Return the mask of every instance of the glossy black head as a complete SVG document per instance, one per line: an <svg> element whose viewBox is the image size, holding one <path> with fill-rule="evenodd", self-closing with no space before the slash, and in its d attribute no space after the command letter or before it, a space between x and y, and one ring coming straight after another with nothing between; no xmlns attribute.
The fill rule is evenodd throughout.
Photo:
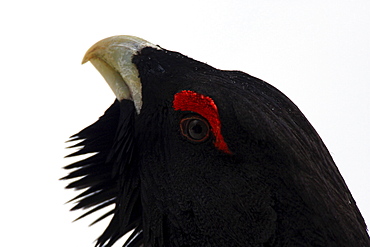
<svg viewBox="0 0 370 247"><path fill-rule="evenodd" d="M125 246L220 246L367 246L369 242L365 224L348 189L323 142L299 109L282 93L267 83L242 72L219 70L178 53L152 47L141 48L131 59L137 69L142 87L142 107L138 115L131 100L116 101L97 122L74 136L74 140L81 139L82 150L72 155L98 151L95 156L69 166L78 169L65 178L83 177L70 184L70 188L87 188L89 193L82 193L76 208L90 207L95 211L109 204L115 204L112 221L98 241L97 246L110 246L119 238L130 230L136 229Z"/></svg>

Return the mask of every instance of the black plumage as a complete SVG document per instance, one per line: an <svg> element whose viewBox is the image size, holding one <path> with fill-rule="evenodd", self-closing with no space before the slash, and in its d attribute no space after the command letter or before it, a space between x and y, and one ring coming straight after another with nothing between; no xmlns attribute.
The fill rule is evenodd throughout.
<svg viewBox="0 0 370 247"><path fill-rule="evenodd" d="M370 242L365 223L352 196L322 140L301 112L285 95L264 81L242 72L219 70L175 52L146 46L133 55L132 62L138 71L142 88L142 107L139 114L131 100L116 100L99 120L70 138L82 141L72 147L82 147L70 156L96 152L93 156L65 167L74 170L63 179L76 179L66 187L85 190L74 199L77 203L73 209L90 209L83 217L114 203L115 208L98 219L113 215L112 220L97 242L97 246L109 246L129 231L135 229L125 246L344 246L370 246ZM186 96L192 93L204 100L193 110L177 110L174 97L181 92ZM217 137L214 118L219 118L220 135L229 152L217 146ZM211 118L200 112L214 104L219 115ZM209 135L200 140L192 139L194 132L203 137L199 127ZM196 129L189 130L188 123L195 119ZM199 122L207 123L200 127Z"/></svg>

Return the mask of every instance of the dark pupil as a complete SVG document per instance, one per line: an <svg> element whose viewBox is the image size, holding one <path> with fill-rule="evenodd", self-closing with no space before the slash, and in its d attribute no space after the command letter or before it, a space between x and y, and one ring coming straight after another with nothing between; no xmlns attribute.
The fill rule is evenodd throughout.
<svg viewBox="0 0 370 247"><path fill-rule="evenodd" d="M191 138L198 140L202 139L206 136L207 132L207 128L206 124L202 121L195 119L193 120L191 120L188 126L188 133Z"/></svg>

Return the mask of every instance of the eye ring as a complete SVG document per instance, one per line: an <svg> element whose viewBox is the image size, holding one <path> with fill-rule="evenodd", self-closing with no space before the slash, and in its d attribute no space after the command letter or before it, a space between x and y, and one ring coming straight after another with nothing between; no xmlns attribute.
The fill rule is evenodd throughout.
<svg viewBox="0 0 370 247"><path fill-rule="evenodd" d="M210 132L210 127L208 121L203 118L199 116L190 116L182 119L181 119L180 123L180 127L182 135L192 142L203 142L209 138Z"/></svg>

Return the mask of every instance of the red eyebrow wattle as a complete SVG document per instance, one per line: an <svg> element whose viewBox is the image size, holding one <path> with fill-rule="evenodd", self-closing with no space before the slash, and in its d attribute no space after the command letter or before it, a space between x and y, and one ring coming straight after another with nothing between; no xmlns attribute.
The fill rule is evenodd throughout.
<svg viewBox="0 0 370 247"><path fill-rule="evenodd" d="M191 111L197 113L205 118L209 123L211 127L211 130L215 138L214 144L216 148L228 154L232 154L227 145L221 133L221 124L218 112L217 106L211 98L207 96L188 90L184 90L174 95L173 108L176 110L187 111Z"/></svg>

